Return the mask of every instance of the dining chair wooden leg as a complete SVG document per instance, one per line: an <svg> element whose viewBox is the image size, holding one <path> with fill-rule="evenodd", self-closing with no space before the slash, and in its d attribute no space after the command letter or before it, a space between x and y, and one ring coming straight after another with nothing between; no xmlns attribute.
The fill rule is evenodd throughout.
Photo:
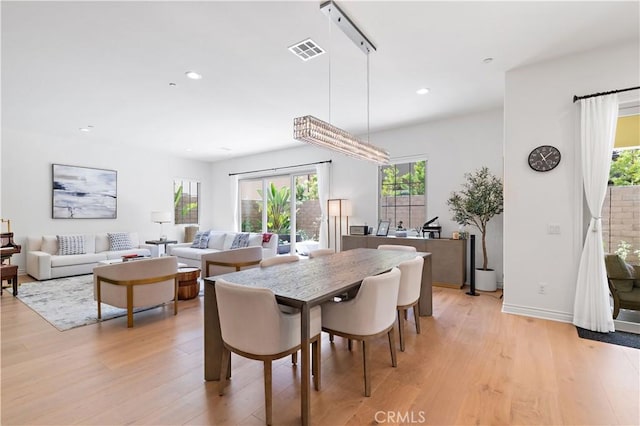
<svg viewBox="0 0 640 426"><path fill-rule="evenodd" d="M413 306L413 310L415 323L416 331L417 334L420 334L421 331L420 326L420 320L419 307L419 303L417 303L417 304Z"/></svg>
<svg viewBox="0 0 640 426"><path fill-rule="evenodd" d="M319 392L321 385L321 339L318 335L316 339L312 344L312 367L314 386L315 390Z"/></svg>
<svg viewBox="0 0 640 426"><path fill-rule="evenodd" d="M363 364L364 375L365 395L366 397L370 397L371 393L371 383L369 367L370 361L370 348L366 340L362 340Z"/></svg>
<svg viewBox="0 0 640 426"><path fill-rule="evenodd" d="M223 346L222 352L220 372L219 387L219 395L222 396L224 395L224 390L226 386L227 376L229 366L230 356L230 350Z"/></svg>
<svg viewBox="0 0 640 426"><path fill-rule="evenodd" d="M264 383L265 401L266 423L268 425L272 425L272 361L269 359L264 361Z"/></svg>
<svg viewBox="0 0 640 426"><path fill-rule="evenodd" d="M352 351L352 340L350 339L348 339L348 350L351 351Z"/></svg>
<svg viewBox="0 0 640 426"><path fill-rule="evenodd" d="M404 331L405 321L406 319L404 315L407 311L403 309L400 308L397 310L398 324L399 335L400 349L403 353L405 349L404 338Z"/></svg>
<svg viewBox="0 0 640 426"><path fill-rule="evenodd" d="M294 366L297 365L298 355L298 354L299 353L295 352L291 354L291 361Z"/></svg>
<svg viewBox="0 0 640 426"><path fill-rule="evenodd" d="M397 360L395 342L395 332L393 327L392 326L388 333L389 343L391 354L392 365L393 367L397 367Z"/></svg>
<svg viewBox="0 0 640 426"><path fill-rule="evenodd" d="M330 342L334 342L334 337L333 333L329 333L329 340Z"/></svg>

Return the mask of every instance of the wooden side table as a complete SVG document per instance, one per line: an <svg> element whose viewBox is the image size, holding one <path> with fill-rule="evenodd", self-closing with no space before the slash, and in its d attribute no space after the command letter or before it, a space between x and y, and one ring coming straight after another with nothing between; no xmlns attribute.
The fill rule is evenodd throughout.
<svg viewBox="0 0 640 426"><path fill-rule="evenodd" d="M12 285L13 293L13 297L17 296L18 292L18 265L2 265L0 268L0 276L2 281L6 280ZM4 293L3 292L1 282L0 285L0 294Z"/></svg>
<svg viewBox="0 0 640 426"><path fill-rule="evenodd" d="M177 269L178 275L178 300L185 300L192 299L198 296L200 289L200 284L198 280L200 276L201 270L195 267L183 267Z"/></svg>

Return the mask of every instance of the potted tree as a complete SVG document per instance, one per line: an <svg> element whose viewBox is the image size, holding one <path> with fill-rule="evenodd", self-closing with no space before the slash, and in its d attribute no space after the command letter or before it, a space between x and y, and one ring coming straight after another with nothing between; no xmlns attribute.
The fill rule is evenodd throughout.
<svg viewBox="0 0 640 426"><path fill-rule="evenodd" d="M495 216L503 212L503 185L501 180L492 174L486 166L474 172L465 174L466 182L462 184L463 189L458 192L453 192L447 202L453 214L453 220L462 226L472 225L478 228L481 234L483 257L482 268L476 268L476 286L478 290L496 291L496 275L494 269L489 269L486 242L487 223Z"/></svg>

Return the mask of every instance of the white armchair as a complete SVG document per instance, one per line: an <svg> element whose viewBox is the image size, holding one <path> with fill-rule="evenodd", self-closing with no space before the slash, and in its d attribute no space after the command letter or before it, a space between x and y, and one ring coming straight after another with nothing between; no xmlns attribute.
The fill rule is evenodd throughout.
<svg viewBox="0 0 640 426"><path fill-rule="evenodd" d="M127 309L127 327L133 327L133 308L152 306L174 301L174 316L178 311L177 299L178 291L177 268L177 258L171 256L125 262L95 267L93 271L94 275L94 297L97 302L98 319L101 319L101 302L112 306Z"/></svg>
<svg viewBox="0 0 640 426"><path fill-rule="evenodd" d="M201 260L202 277L204 278L238 271L258 266L263 256L263 249L259 246L248 247L210 253L202 255Z"/></svg>
<svg viewBox="0 0 640 426"><path fill-rule="evenodd" d="M394 327L399 285L401 274L399 268L394 268L389 272L364 279L356 296L350 300L338 302L329 302L322 305L322 327L323 331L350 339L362 341L365 390L365 396L371 396L370 363L370 354L369 341L383 334L388 334L392 363L393 368L397 366Z"/></svg>
<svg viewBox="0 0 640 426"><path fill-rule="evenodd" d="M272 425L272 361L297 352L300 348L300 313L288 314L280 310L274 294L270 289L242 286L218 279L215 284L216 297L223 343L223 350L221 363L219 395L223 395L229 368L230 351L246 358L264 361L264 370L266 425ZM312 370L315 389L320 390L320 358L321 308L317 306L310 310L310 333L312 345Z"/></svg>
<svg viewBox="0 0 640 426"><path fill-rule="evenodd" d="M424 259L418 255L415 259L400 263L398 266L401 272L401 278L399 288L397 307L400 347L401 351L405 351L404 332L404 325L408 309L413 308L414 319L417 334L420 334L419 309L419 302L422 277L422 272Z"/></svg>

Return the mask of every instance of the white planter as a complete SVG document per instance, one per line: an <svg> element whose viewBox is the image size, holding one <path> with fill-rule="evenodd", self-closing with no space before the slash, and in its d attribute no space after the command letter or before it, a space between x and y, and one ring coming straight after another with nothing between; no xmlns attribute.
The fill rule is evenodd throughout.
<svg viewBox="0 0 640 426"><path fill-rule="evenodd" d="M495 270L487 270L475 269L475 285L477 290L484 291L497 291L497 282Z"/></svg>

